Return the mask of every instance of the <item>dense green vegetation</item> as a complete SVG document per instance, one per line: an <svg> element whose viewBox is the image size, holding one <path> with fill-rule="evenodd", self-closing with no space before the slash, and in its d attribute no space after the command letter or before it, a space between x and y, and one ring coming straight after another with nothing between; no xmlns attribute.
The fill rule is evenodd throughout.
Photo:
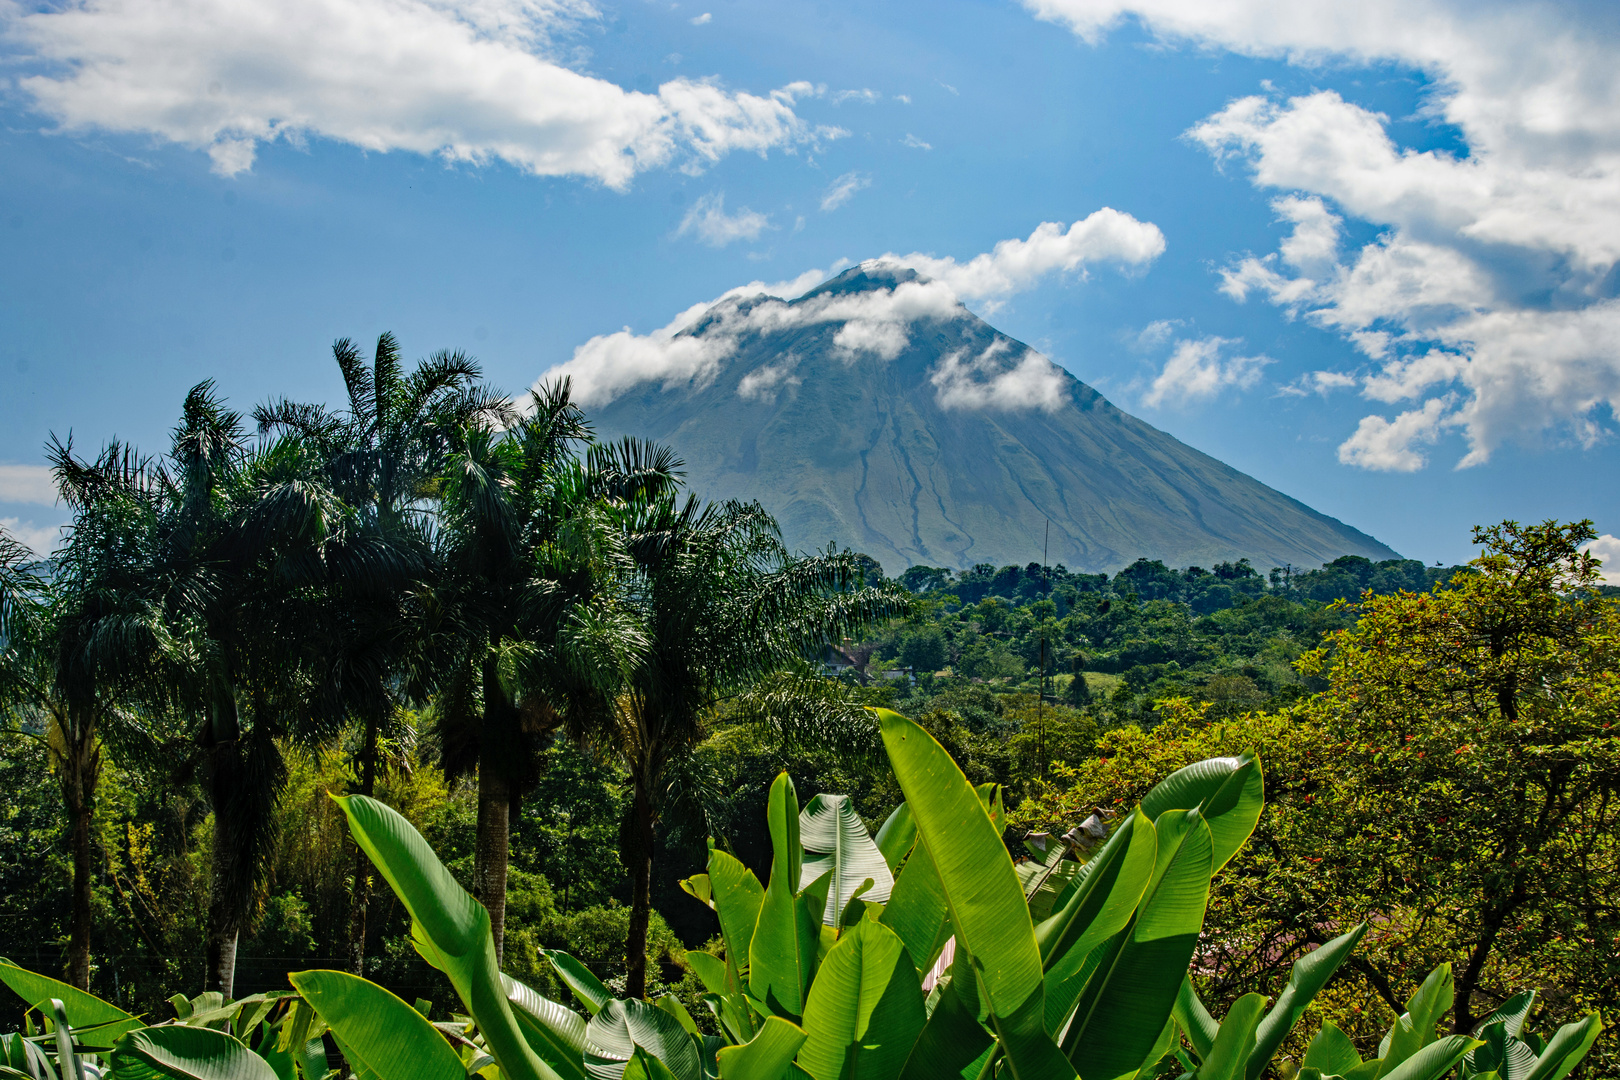
<svg viewBox="0 0 1620 1080"><path fill-rule="evenodd" d="M1203 759L1254 752L1266 765L1254 836L1213 879L1191 984L1215 1012L1262 1025L1252 994L1275 994L1295 961L1365 921L1371 928L1315 992L1307 1030L1330 1023L1360 1058L1387 1059L1378 1038L1407 1008L1406 989L1450 963L1423 1001L1452 1037L1475 1036L1526 986L1557 1023L1620 1006L1620 807L1620 613L1584 549L1589 524L1503 525L1477 533L1484 554L1464 568L1344 557L1315 570L1224 562L1208 570L1140 560L1110 578L1041 566L912 567L894 581L857 553L790 554L762 509L688 496L673 452L631 440L600 446L563 384L514 410L465 357L441 354L408 371L386 336L369 365L345 342L335 352L351 395L342 411L276 401L254 410L255 432L204 383L187 396L169 452L152 459L114 442L90 458L53 443L57 482L75 518L67 543L48 564L0 538L0 954L136 1013L167 1017L175 990L240 998L288 990L288 972L341 968L401 995L475 1008L459 975L412 944L412 906L328 795L353 795L399 815L489 915L489 947L501 971L555 1002L589 979L626 1001L678 1001L706 1036L745 1043L768 1015L809 1025L807 1012L756 987L710 1014L704 996L734 994L709 960L744 952L706 880L721 855L761 882L775 882L787 813L836 805L855 838L919 798L871 706L899 712L981 795L1019 877L1063 871L1028 902L1039 924L1066 881L1169 774ZM1184 1068L1216 1053L1192 988L1176 1006ZM862 926L857 877L822 899L833 933ZM894 926L921 976L951 935ZM1308 1062L1307 1036L1279 1035L1263 1059ZM1619 1068L1613 1038L1594 1029L1590 1069ZM793 872L774 901L796 910L813 883ZM979 1015L1009 1070L1016 1055L993 1012ZM1507 1053L1523 1015L1485 1053ZM314 1022L321 989L299 986ZM1071 1062L1078 1043L1047 1030Z"/></svg>
<svg viewBox="0 0 1620 1080"><path fill-rule="evenodd" d="M1435 1030L1456 994L1449 964L1430 972L1368 1060L1333 1023L1323 1024L1298 1062L1273 1062L1306 1011L1370 929L1362 922L1298 961L1272 1009L1261 994L1244 995L1217 1022L1188 976L1211 939L1202 932L1212 880L1245 845L1264 809L1263 770L1253 754L1196 761L1153 786L1107 840L1077 859L1048 836L1026 845L1034 858L1015 866L1004 843L1005 813L998 786L973 787L942 745L904 716L878 710L883 745L905 798L873 836L844 796L818 796L802 807L787 773L772 782L767 815L773 855L765 884L724 850L710 849L707 871L681 884L720 920L719 949L686 954L704 984L707 1034L677 996L619 998L572 955L548 951L546 959L590 1020L500 972L490 912L461 888L417 831L395 811L361 794L338 799L355 839L411 916L416 949L451 982L466 1015L434 1026L431 1002L409 1004L371 981L339 971L291 973L291 990L229 1002L219 994L174 997L175 1021L153 1025L67 985L0 962L0 979L41 1015L47 1030L0 1039L0 1053L12 1073L32 1079L79 1074L79 1061L99 1057L115 1078L330 1080L329 1038L354 1076L384 1080L452 1080L476 1073L532 1080L626 1077L630 1080L820 1080L1004 1076L1048 1080L1169 1076L1254 1080L1279 1063L1306 1080L1439 1080L1457 1068L1465 1080L1560 1080L1585 1058L1602 1028L1594 1013L1544 1039L1524 1028L1535 994L1517 994L1465 1035Z"/></svg>

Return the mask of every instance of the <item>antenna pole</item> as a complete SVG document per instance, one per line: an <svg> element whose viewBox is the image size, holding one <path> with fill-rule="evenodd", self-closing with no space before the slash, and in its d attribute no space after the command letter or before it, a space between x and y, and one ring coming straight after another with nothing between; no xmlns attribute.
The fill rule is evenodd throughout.
<svg viewBox="0 0 1620 1080"><path fill-rule="evenodd" d="M1043 781L1048 778L1048 762L1044 739L1044 696L1047 643L1045 625L1043 620L1041 635L1040 660L1040 669L1038 675L1038 752L1041 759ZM1043 582L1047 599L1050 595L1049 550L1050 520L1047 516L1045 524L1045 537L1043 543Z"/></svg>

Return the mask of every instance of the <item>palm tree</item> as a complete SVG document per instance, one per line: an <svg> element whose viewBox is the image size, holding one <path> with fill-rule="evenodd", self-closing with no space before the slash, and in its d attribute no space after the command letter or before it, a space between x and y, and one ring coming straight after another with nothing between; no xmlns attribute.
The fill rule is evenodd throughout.
<svg viewBox="0 0 1620 1080"><path fill-rule="evenodd" d="M240 415L225 408L207 381L188 393L163 474L165 495L156 523L155 552L138 590L159 606L174 643L165 686L154 703L193 718L193 738L214 811L210 901L206 939L206 989L232 994L238 937L250 916L274 842L274 811L287 775L279 740L289 736L314 742L332 735L306 707L312 685L303 638L324 586L329 556L342 553L348 529L344 506L321 482L314 458L295 440L279 440L254 448L246 444Z"/></svg>
<svg viewBox="0 0 1620 1080"><path fill-rule="evenodd" d="M53 557L48 607L37 610L30 636L31 670L25 681L27 709L43 723L70 822L73 877L67 970L68 982L87 990L91 963L92 820L100 774L104 736L118 721L131 728L130 701L162 697L160 671L172 645L161 609L145 591L155 556L156 528L167 494L167 477L151 462L115 440L88 463L74 458L71 447L53 438L47 448L60 496L74 514L66 543Z"/></svg>
<svg viewBox="0 0 1620 1080"><path fill-rule="evenodd" d="M704 735L704 723L721 700L876 620L908 610L908 594L893 583L867 586L858 556L846 551L794 558L782 544L776 522L756 503L703 504L691 497L681 504L671 492L629 502L619 514L632 567L621 587L625 605L635 612L642 648L624 653L621 663L598 665L598 672L623 671L608 708L595 714L594 723L578 733L619 757L630 775L633 797L624 855L632 873L633 891L626 954L628 996L646 994L645 949L650 913L650 879L656 827L679 762Z"/></svg>
<svg viewBox="0 0 1620 1080"><path fill-rule="evenodd" d="M332 351L346 387L347 409L336 413L322 406L278 400L254 409L260 433L275 432L298 441L320 458L325 481L354 516L341 556L329 559L324 600L304 639L319 678L315 706L333 720L357 719L362 731L358 758L359 792L374 796L381 739L398 713L399 699L418 641L412 630L422 621L415 609L418 584L427 576L431 547L431 501L453 436L469 423L497 424L511 418L507 399L480 381L480 366L463 353L440 351L406 374L394 335L380 335L369 369L350 339L336 341ZM349 933L350 966L357 974L363 970L369 885L364 855L355 847Z"/></svg>
<svg viewBox="0 0 1620 1080"><path fill-rule="evenodd" d="M680 463L666 451L627 440L613 447L593 447L581 462L574 453L591 435L565 381L535 392L528 415L504 430L477 421L464 427L444 470L434 603L438 612L432 678L444 769L449 777L477 772L478 817L473 891L490 912L497 953L502 954L512 804L535 780L536 751L568 715L594 702L590 685L572 675L570 630L590 603L615 536L599 503L648 496L673 488Z"/></svg>

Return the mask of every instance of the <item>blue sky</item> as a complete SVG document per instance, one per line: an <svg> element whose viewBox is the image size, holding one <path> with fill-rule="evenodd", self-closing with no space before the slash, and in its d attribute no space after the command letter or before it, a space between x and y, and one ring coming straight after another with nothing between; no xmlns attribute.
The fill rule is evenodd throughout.
<svg viewBox="0 0 1620 1080"><path fill-rule="evenodd" d="M0 6L0 324L0 521L41 547L66 516L42 483L42 445L52 431L90 450L114 435L160 451L187 387L209 377L243 410L268 397L336 398L331 341L393 330L411 355L466 348L496 383L516 393L584 348L575 366L616 348L635 365L679 313L751 281L780 282L886 253L920 253L1001 273L994 287L954 286L972 308L1153 424L1419 559L1466 560L1469 525L1497 520L1592 517L1603 534L1620 533L1613 404L1620 387L1620 97L1613 69L1616 18L1601 7L1453 5L1432 0L1334 5L1091 0L917 4L388 0L65 0L45 6ZM1127 256L1075 240L1032 265L1006 246L1048 221L1067 228L1108 206L1163 243Z"/></svg>

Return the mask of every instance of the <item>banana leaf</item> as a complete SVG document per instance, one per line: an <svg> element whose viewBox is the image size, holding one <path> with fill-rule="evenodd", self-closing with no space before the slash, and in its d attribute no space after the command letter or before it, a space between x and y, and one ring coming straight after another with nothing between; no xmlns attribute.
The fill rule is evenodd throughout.
<svg viewBox="0 0 1620 1080"><path fill-rule="evenodd" d="M1082 1077L1116 1077L1138 1068L1170 1018L1204 920L1213 861L1211 831L1197 810L1176 810L1163 812L1155 824L1157 838L1154 879L1130 924L1099 950L1101 955L1063 1035L1062 1047Z"/></svg>
<svg viewBox="0 0 1620 1080"><path fill-rule="evenodd" d="M662 1064L678 1080L704 1080L698 1046L677 1018L654 1005L634 999L612 1001L592 1017L586 1028L583 1060L587 1073L596 1080L616 1080L628 1074L626 1067L639 1048Z"/></svg>
<svg viewBox="0 0 1620 1080"><path fill-rule="evenodd" d="M120 1037L114 1045L110 1057L113 1075L120 1080L281 1080L271 1065L232 1035L211 1028L174 1024L134 1029Z"/></svg>
<svg viewBox="0 0 1620 1080"><path fill-rule="evenodd" d="M747 1043L723 1048L716 1054L720 1080L779 1080L788 1075L795 1057L806 1040L806 1031L788 1021L773 1016L765 1019L757 1035Z"/></svg>
<svg viewBox="0 0 1620 1080"><path fill-rule="evenodd" d="M496 959L488 912L458 884L417 831L401 815L375 800L357 795L334 798L346 814L353 837L387 881L412 919L412 942L427 961L446 974L482 1033L487 1047L506 1080L559 1080L557 1073L538 1057L525 1039L508 1002Z"/></svg>
<svg viewBox="0 0 1620 1080"><path fill-rule="evenodd" d="M749 995L765 1005L768 1012L794 1020L802 1016L805 998L818 956L822 909L812 912L813 922L806 923L798 898L802 853L799 832L800 810L792 780L783 771L770 788L767 816L773 851L772 867L749 948Z"/></svg>
<svg viewBox="0 0 1620 1080"><path fill-rule="evenodd" d="M340 971L314 970L289 974L289 981L319 1014L344 1045L352 1065L362 1067L381 1080L464 1080L466 1073L458 1054L432 1024L411 1006L386 989L357 976Z"/></svg>
<svg viewBox="0 0 1620 1080"><path fill-rule="evenodd" d="M1030 915L999 828L992 818L999 809L999 793L993 795L989 810L946 750L917 724L889 710L876 710L888 757L916 822L919 842L930 853L941 881L959 948L970 953L988 1003L988 1020L999 1041L1005 1070L1015 1080L1069 1077L1073 1072L1045 1030L1042 962Z"/></svg>
<svg viewBox="0 0 1620 1080"><path fill-rule="evenodd" d="M68 1021L73 1029L88 1037L96 1046L109 1046L123 1033L143 1026L143 1021L116 1006L64 982L27 970L7 960L0 960L0 980L23 1000L29 1009L48 1010L51 999L62 1000Z"/></svg>
<svg viewBox="0 0 1620 1080"><path fill-rule="evenodd" d="M898 1075L926 1020L917 972L901 939L882 924L862 919L839 938L822 963L806 1003L803 1028L806 1037L797 1063L816 1080L889 1080Z"/></svg>
<svg viewBox="0 0 1620 1080"><path fill-rule="evenodd" d="M831 876L823 924L837 927L841 914L865 881L870 880L873 884L866 890L869 900L888 901L894 882L888 864L847 795L818 794L807 803L800 815L799 829L804 855L798 884L800 888L827 872Z"/></svg>
<svg viewBox="0 0 1620 1080"><path fill-rule="evenodd" d="M916 827L908 805L902 801L890 814L879 829L875 841L883 854L892 874L898 874L906 857L914 847L916 836Z"/></svg>

